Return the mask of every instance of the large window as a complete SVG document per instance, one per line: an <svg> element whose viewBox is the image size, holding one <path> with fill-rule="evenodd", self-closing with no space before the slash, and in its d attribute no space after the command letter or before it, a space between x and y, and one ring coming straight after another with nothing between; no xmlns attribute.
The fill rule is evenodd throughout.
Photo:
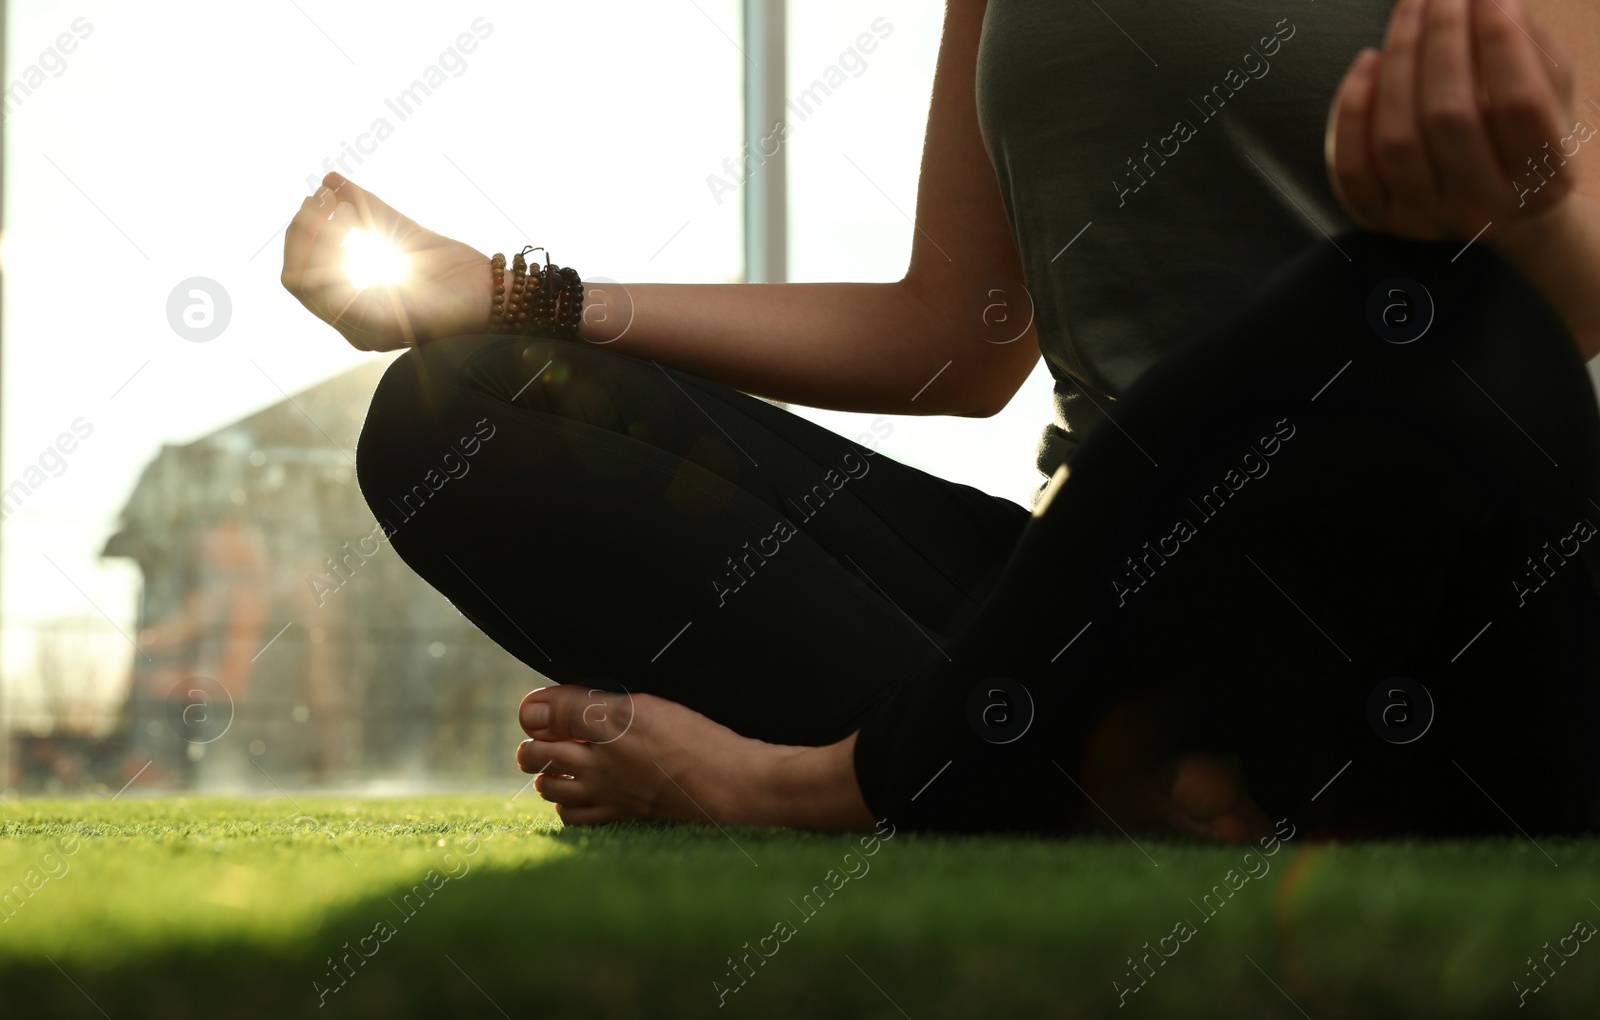
<svg viewBox="0 0 1600 1020"><path fill-rule="evenodd" d="M360 419L386 357L361 354L306 312L279 286L284 224L326 169L338 169L421 222L490 252L541 243L586 274L625 280L732 282L742 277L741 209L708 201L705 176L741 147L740 10L735 0L458 5L434 2L127 3L13 0L6 27L3 456L3 705L12 775L34 788L162 777L208 785L261 781L262 768L287 782L502 768L517 731L508 706L528 686L526 669L476 633L387 550L319 604L312 581L373 526L354 484L351 459ZM232 719L227 739L209 739L223 717ZM452 690L429 680L447 671L460 681Z"/></svg>

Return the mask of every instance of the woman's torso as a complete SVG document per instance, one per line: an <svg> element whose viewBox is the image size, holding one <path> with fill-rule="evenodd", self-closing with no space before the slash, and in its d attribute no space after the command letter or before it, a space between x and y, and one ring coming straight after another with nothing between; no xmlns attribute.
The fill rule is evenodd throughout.
<svg viewBox="0 0 1600 1020"><path fill-rule="evenodd" d="M1217 0L1211 3L1134 3L1129 0L988 0L977 64L976 90L980 126L996 171L1032 298L1042 352L1055 379L1056 420L1041 439L1037 465L1049 476L1108 403L1163 353L1230 313L1273 269L1318 240L1355 226L1332 193L1324 166L1323 133L1333 92L1359 48L1381 45L1393 0Z"/></svg>

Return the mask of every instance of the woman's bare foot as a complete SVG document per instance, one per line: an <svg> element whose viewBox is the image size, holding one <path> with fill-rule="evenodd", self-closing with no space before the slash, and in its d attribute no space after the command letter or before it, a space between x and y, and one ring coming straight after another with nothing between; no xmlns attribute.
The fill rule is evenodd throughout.
<svg viewBox="0 0 1600 1020"><path fill-rule="evenodd" d="M1165 834L1176 833L1225 842L1248 842L1273 832L1265 815L1249 796L1238 766L1230 760L1210 754L1191 753L1164 760L1124 759L1112 770L1103 762L1086 784L1096 809L1085 816L1091 825L1106 831L1128 830Z"/></svg>
<svg viewBox="0 0 1600 1020"><path fill-rule="evenodd" d="M1266 816L1249 796L1237 765L1222 758L1206 754L1190 754L1179 759L1175 765L1171 791L1171 820L1174 827L1198 836L1228 842L1248 842L1273 832Z"/></svg>
<svg viewBox="0 0 1600 1020"><path fill-rule="evenodd" d="M689 819L725 824L780 825L840 831L869 831L876 822L863 801L852 769L854 737L823 748L776 745L745 737L678 703L647 694L617 694L560 684L532 691L523 701L518 716L530 738L518 747L517 760L522 771L536 774L535 789L555 805L564 824L585 825L631 819Z"/></svg>
<svg viewBox="0 0 1600 1020"><path fill-rule="evenodd" d="M530 738L517 748L518 767L535 775L535 790L553 804L565 825L588 825L628 819L684 819L726 824L777 825L836 831L869 831L875 823L855 780L853 757L855 736L825 748L776 745L745 737L678 703L650 695L615 694L574 685L557 685L534 690L523 700L518 717ZM1271 831L1265 816L1248 796L1236 765L1212 755L1190 754L1146 776L1145 781L1102 792L1114 814L1136 828L1153 828L1231 842L1247 841Z"/></svg>
<svg viewBox="0 0 1600 1020"><path fill-rule="evenodd" d="M1113 833L1118 829L1164 834L1176 833L1229 842L1249 841L1272 831L1263 812L1250 797L1237 762L1208 753L1185 753L1185 722L1197 707L1172 691L1152 692L1124 699L1103 714L1092 729L1079 765L1083 786L1094 804L1084 814L1088 823Z"/></svg>

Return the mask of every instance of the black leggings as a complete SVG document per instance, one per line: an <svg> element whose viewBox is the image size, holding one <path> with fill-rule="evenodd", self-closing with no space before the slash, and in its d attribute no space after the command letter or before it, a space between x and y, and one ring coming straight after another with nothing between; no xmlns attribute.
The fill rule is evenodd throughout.
<svg viewBox="0 0 1600 1020"><path fill-rule="evenodd" d="M1070 478L1034 510L899 464L875 448L887 428L877 419L851 441L753 396L600 346L490 335L447 337L402 355L385 373L357 450L360 486L400 556L505 649L553 681L665 696L762 741L821 746L857 731L856 776L873 815L913 828L949 831L1072 831L1087 824L1084 778L1133 753L1236 752L1252 795L1270 813L1317 832L1580 832L1600 823L1600 771L1591 747L1600 717L1600 493L1600 415L1569 331L1530 283L1483 245L1425 244L1352 231L1314 246L1275 273L1225 327L1192 340L1143 374L1073 455Z"/></svg>

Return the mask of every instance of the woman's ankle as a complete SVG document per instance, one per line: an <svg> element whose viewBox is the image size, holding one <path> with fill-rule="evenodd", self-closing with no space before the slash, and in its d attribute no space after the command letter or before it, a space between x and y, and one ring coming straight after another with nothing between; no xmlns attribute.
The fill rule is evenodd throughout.
<svg viewBox="0 0 1600 1020"><path fill-rule="evenodd" d="M766 791L761 803L749 807L754 823L836 832L870 832L877 822L863 799L854 769L854 750L857 735L853 733L842 741L820 747L783 747L785 753L772 759L766 779L761 785Z"/></svg>

